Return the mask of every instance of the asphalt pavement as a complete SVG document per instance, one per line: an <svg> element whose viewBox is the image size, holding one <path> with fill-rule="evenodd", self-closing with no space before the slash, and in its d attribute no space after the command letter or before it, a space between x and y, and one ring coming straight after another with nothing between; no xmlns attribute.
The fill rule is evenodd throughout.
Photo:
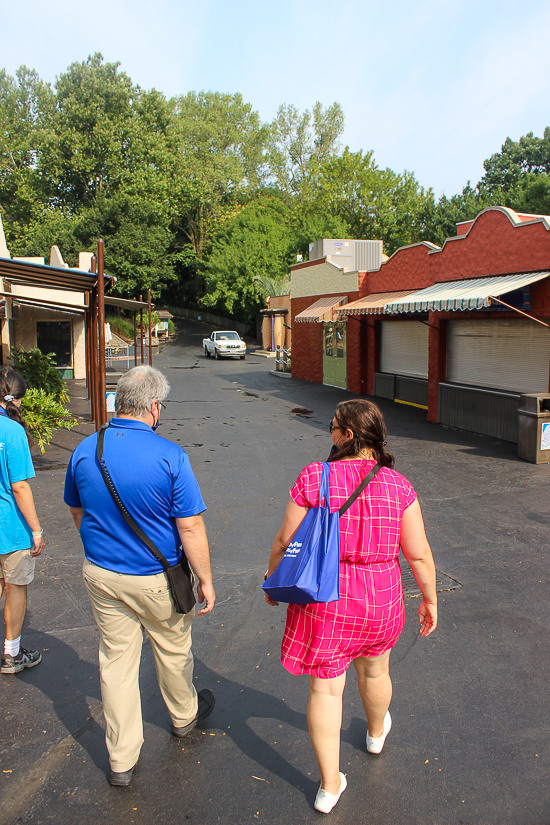
<svg viewBox="0 0 550 825"><path fill-rule="evenodd" d="M196 687L213 687L218 702L211 717L184 741L173 739L157 684L152 655L145 639L141 672L145 741L132 784L127 788L110 788L97 663L97 633L80 573L84 552L62 497L64 468L74 444L94 428L86 418L87 404L81 391L79 426L70 434L58 434L40 464L33 490L48 544L29 594L24 644L44 652L41 665L16 676L0 676L3 721L0 731L0 822L70 825L153 823L298 825L323 818L312 809L319 778L306 727L307 678L288 675L278 659L285 609L267 607L260 588L270 546L280 524L292 483L305 464L326 458L331 444L328 428L336 402L352 395L345 391L272 375L273 361L249 354L245 361L205 359L200 343L210 328L190 320L179 325L179 337L154 358L172 386L159 433L187 450L208 507L205 517L211 546L217 602L214 612L193 622ZM420 498L441 584L439 628L426 640L417 633L418 598L406 597L406 626L391 658L393 727L380 757L365 752L366 721L351 671L345 693L341 761L349 785L329 821L404 825L546 825L550 822L549 675L548 529L550 524L549 465L536 466L517 460L515 445L427 424L423 410L380 400L398 470L410 479Z"/></svg>

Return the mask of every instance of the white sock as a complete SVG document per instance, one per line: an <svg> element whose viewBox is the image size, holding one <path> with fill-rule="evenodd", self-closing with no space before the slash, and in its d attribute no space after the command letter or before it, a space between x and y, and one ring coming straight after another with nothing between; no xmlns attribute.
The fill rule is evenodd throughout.
<svg viewBox="0 0 550 825"><path fill-rule="evenodd" d="M17 639L11 640L5 639L4 644L4 654L7 655L15 656L19 653L20 647L21 635Z"/></svg>

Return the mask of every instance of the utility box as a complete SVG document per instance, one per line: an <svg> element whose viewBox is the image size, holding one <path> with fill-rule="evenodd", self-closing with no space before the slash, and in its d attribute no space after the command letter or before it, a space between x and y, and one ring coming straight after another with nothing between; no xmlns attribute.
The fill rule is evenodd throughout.
<svg viewBox="0 0 550 825"><path fill-rule="evenodd" d="M550 393L544 394L524 394L520 396L518 411L518 457L535 464L550 463Z"/></svg>

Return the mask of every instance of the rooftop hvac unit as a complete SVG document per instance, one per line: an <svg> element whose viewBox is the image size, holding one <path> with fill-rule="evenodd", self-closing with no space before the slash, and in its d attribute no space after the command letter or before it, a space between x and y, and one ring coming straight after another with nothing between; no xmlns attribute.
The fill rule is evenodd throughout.
<svg viewBox="0 0 550 825"><path fill-rule="evenodd" d="M309 245L309 261L317 260L326 257L327 261L341 268L345 271L375 271L380 268L382 261L382 241L339 239L321 239Z"/></svg>

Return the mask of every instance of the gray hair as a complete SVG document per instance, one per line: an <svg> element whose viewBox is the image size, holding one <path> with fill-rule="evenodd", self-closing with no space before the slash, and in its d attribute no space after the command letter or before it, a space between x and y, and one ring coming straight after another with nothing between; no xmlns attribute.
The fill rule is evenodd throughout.
<svg viewBox="0 0 550 825"><path fill-rule="evenodd" d="M128 415L143 418L150 412L152 402L164 400L169 393L170 387L164 375L156 368L145 365L140 365L128 370L119 380L117 384L115 404L116 415Z"/></svg>

